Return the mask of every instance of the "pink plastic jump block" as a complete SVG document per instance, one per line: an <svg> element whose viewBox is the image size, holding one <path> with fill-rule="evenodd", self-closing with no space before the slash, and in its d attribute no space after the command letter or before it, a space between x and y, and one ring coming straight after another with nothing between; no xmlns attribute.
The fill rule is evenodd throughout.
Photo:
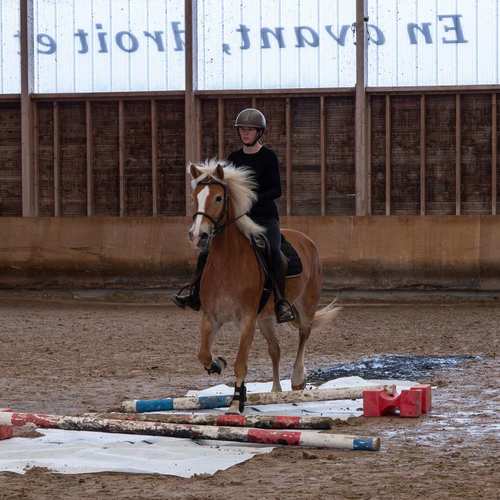
<svg viewBox="0 0 500 500"><path fill-rule="evenodd" d="M363 393L363 402L364 416L369 417L376 417L390 414L394 414L396 410L399 410L399 416L404 417L419 417L422 413L422 400L423 390L404 390L398 395L390 395L382 389L378 390L365 390Z"/></svg>
<svg viewBox="0 0 500 500"><path fill-rule="evenodd" d="M431 409L432 403L432 395L431 386L428 384L420 384L410 388L410 391L420 391L422 394L422 413L424 414L428 413Z"/></svg>
<svg viewBox="0 0 500 500"><path fill-rule="evenodd" d="M14 433L14 428L15 427L11 426L0 425L0 440L4 440L13 437Z"/></svg>

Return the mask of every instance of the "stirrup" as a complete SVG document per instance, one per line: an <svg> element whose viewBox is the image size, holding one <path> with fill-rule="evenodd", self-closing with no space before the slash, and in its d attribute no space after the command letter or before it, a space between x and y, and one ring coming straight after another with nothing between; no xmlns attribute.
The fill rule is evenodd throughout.
<svg viewBox="0 0 500 500"><path fill-rule="evenodd" d="M290 303L284 299L280 299L276 305L275 310L277 321L279 323L284 323L294 321L296 317L294 310Z"/></svg>
<svg viewBox="0 0 500 500"><path fill-rule="evenodd" d="M181 289L178 293L172 296L172 301L179 307L183 309L189 307L196 311L200 311L201 305L199 298L196 293L193 285L187 285ZM185 289L189 289L189 293L183 293Z"/></svg>

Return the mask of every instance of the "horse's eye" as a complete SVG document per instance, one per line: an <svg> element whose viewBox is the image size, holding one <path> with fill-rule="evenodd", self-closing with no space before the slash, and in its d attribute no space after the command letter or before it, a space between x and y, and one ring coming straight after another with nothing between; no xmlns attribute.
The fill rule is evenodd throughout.
<svg viewBox="0 0 500 500"><path fill-rule="evenodd" d="M215 199L215 201L219 203L222 202L223 199L222 196L218 195Z"/></svg>

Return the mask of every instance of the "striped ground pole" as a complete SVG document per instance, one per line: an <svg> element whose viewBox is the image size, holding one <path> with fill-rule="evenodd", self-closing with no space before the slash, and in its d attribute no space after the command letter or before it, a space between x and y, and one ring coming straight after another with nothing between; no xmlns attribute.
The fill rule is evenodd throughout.
<svg viewBox="0 0 500 500"><path fill-rule="evenodd" d="M372 386L351 388L315 389L311 390L261 393L253 393L247 394L247 405L285 404L318 401L347 400L362 399L364 390L380 389L390 394L395 394L395 386ZM135 413L140 413L160 411L212 409L228 407L232 400L232 395L227 396L198 396L174 397L152 400L129 400L122 402L121 408L124 412Z"/></svg>
<svg viewBox="0 0 500 500"><path fill-rule="evenodd" d="M0 413L0 425L22 425L31 422L42 427L49 427L69 430L153 435L180 438L216 440L255 443L275 445L321 448L372 451L380 450L380 439L376 437L365 437L334 434L312 430L279 430L200 425L196 425L110 419L103 419L91 417L79 417L13 413Z"/></svg>
<svg viewBox="0 0 500 500"><path fill-rule="evenodd" d="M105 418L125 420L150 421L181 424L206 425L237 427L251 427L269 429L329 429L333 427L333 419L328 417L312 416L281 416L259 415L251 415L247 416L235 414L170 414L140 413L136 414L126 413L109 413L105 414L94 414L94 416L101 418Z"/></svg>

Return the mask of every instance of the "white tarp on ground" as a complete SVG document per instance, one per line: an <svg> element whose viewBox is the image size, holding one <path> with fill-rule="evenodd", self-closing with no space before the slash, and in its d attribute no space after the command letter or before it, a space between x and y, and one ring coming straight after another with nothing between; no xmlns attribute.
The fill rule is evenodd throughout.
<svg viewBox="0 0 500 500"><path fill-rule="evenodd" d="M196 474L212 474L247 460L260 453L269 453L273 447L252 444L206 441L151 436L43 429L44 436L35 439L17 438L0 441L0 472L7 471L21 473L32 467L43 467L54 472L70 474L103 472L146 473L168 474L183 477L191 477ZM245 412L287 415L318 415L344 419L362 414L362 400L344 400L327 402L257 406L248 407ZM359 377L349 377L329 381L319 388L346 387L357 387L363 385L396 384L399 390L413 386L415 382L388 380L365 380ZM190 394L210 395L215 394L232 394L234 388L224 385L219 385L200 391L191 391ZM272 383L256 383L247 385L249 392L270 392ZM290 381L282 381L283 390L290 390ZM221 409L210 411L225 412Z"/></svg>

